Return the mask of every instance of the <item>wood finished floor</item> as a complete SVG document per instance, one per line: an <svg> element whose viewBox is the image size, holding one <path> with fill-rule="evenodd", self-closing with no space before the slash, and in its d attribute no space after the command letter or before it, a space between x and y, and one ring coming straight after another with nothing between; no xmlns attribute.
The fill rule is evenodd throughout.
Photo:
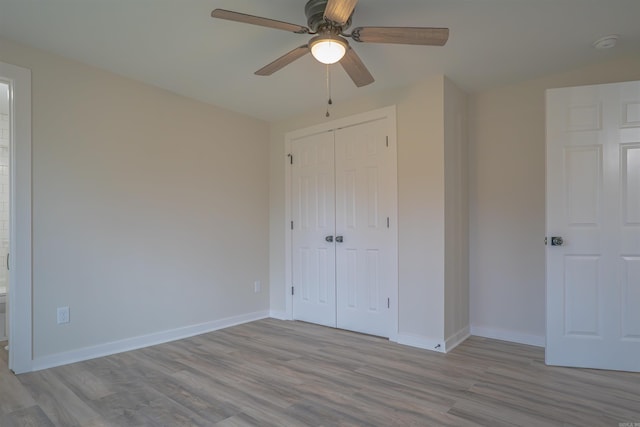
<svg viewBox="0 0 640 427"><path fill-rule="evenodd" d="M308 324L267 319L167 344L18 376L11 374L6 367L6 352L0 352L0 426L172 426L421 426L612 426L640 423L640 374L591 370L548 367L543 364L544 351L539 348L474 337L446 355L394 344L382 339Z"/></svg>

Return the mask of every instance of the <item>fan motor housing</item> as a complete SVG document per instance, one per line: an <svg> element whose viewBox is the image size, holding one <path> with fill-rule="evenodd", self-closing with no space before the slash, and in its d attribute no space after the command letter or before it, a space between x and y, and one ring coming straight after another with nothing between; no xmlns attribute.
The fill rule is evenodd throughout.
<svg viewBox="0 0 640 427"><path fill-rule="evenodd" d="M305 14L307 18L307 23L312 32L316 33L323 27L332 25L324 19L324 14L328 1L329 0L309 0L305 6ZM340 26L340 33L349 28L352 22L352 17L350 16L347 22Z"/></svg>

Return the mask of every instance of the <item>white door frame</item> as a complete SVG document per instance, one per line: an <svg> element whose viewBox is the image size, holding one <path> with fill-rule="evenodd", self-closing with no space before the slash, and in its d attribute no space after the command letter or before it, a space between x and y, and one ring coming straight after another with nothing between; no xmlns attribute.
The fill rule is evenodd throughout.
<svg viewBox="0 0 640 427"><path fill-rule="evenodd" d="M9 84L10 134L10 224L9 293L8 297L9 317L9 368L16 373L28 372L32 370L33 351L32 346L32 245L31 172L31 72L27 69L0 62L0 81Z"/></svg>
<svg viewBox="0 0 640 427"><path fill-rule="evenodd" d="M310 135L356 125L377 120L387 120L390 146L397 147L396 105L375 110L330 121L310 127L289 132L285 136L285 147L286 153L291 153L293 141L302 137ZM293 285L292 262L292 236L291 223L292 213L291 176L290 159L286 156L284 160L285 174L285 307L286 319L293 320L293 299L291 293L291 289ZM390 341L397 341L398 333L398 280L396 276L395 285L396 293L393 297L390 306L393 320L392 331L389 337ZM392 178L392 185L397 189L397 160L393 165ZM397 237L393 249L395 269L397 272L398 254ZM397 232L397 220L398 216L396 211L396 234Z"/></svg>

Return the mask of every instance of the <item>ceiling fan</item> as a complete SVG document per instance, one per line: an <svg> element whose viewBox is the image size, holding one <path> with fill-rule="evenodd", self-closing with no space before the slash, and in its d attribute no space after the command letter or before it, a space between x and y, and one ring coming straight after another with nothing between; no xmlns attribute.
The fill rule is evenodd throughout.
<svg viewBox="0 0 640 427"><path fill-rule="evenodd" d="M308 43L296 48L255 72L256 75L268 76L310 52L317 60L325 64L331 64L339 62L356 85L360 87L373 83L374 79L360 58L352 48L346 38L350 38L354 41L366 43L385 43L442 46L448 41L449 28L413 27L358 27L353 29L350 34L345 33L352 23L352 15L358 0L309 0L305 7L308 27L222 9L216 9L212 11L211 17L278 29L299 34L315 35Z"/></svg>

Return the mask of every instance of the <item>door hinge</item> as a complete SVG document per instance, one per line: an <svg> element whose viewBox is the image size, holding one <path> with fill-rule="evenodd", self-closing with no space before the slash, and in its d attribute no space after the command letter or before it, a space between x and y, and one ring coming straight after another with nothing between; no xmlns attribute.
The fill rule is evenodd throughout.
<svg viewBox="0 0 640 427"><path fill-rule="evenodd" d="M295 229L294 228L294 223L292 220L290 226L291 230Z"/></svg>
<svg viewBox="0 0 640 427"><path fill-rule="evenodd" d="M390 298L388 298L387 301L387 308L390 308Z"/></svg>
<svg viewBox="0 0 640 427"><path fill-rule="evenodd" d="M291 154L287 154L288 158L289 156L290 164L293 165L293 155Z"/></svg>
<svg viewBox="0 0 640 427"><path fill-rule="evenodd" d="M390 219L391 218L387 217L387 228L390 228Z"/></svg>
<svg viewBox="0 0 640 427"><path fill-rule="evenodd" d="M294 293L294 288L292 285L291 290L291 294L293 297Z"/></svg>
<svg viewBox="0 0 640 427"><path fill-rule="evenodd" d="M386 136L386 147L389 147L389 136Z"/></svg>

